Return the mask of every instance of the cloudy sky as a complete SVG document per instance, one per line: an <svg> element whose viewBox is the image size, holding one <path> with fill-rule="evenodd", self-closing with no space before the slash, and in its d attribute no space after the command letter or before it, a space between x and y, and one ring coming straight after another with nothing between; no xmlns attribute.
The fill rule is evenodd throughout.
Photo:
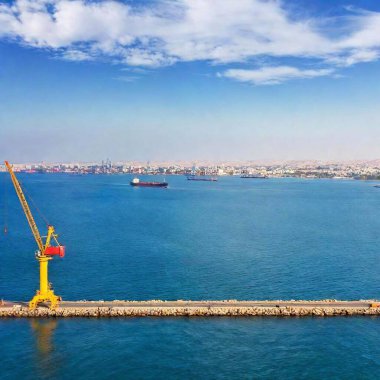
<svg viewBox="0 0 380 380"><path fill-rule="evenodd" d="M124 1L46 0L0 0L0 151L4 157L14 161L62 160L100 160L107 157L117 160L192 160L200 159L223 160L269 159L367 159L380 158L380 3L376 0L178 0Z"/></svg>

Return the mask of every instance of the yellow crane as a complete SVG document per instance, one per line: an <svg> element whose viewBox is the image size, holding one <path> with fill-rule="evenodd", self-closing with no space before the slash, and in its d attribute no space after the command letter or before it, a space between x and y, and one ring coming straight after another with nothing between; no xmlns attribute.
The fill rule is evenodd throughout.
<svg viewBox="0 0 380 380"><path fill-rule="evenodd" d="M12 182L32 232L38 248L35 255L40 267L40 287L36 294L29 303L29 308L34 309L41 303L50 302L50 308L55 310L62 298L54 294L51 283L48 282L48 262L56 255L63 257L65 253L65 247L60 245L57 239L58 235L56 234L53 226L49 225L46 237L41 237L37 226L30 209L21 186L11 166L8 161L5 161L5 165L10 174ZM55 246L51 246L52 239L57 245ZM45 242L41 239L45 238Z"/></svg>

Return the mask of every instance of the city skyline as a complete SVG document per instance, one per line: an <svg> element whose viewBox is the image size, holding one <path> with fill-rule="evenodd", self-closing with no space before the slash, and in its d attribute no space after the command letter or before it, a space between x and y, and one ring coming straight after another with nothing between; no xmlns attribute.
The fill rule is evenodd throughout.
<svg viewBox="0 0 380 380"><path fill-rule="evenodd" d="M0 0L0 150L7 159L16 162L65 161L94 161L108 156L117 162L128 157L136 161L200 161L297 160L369 160L380 158L380 117L378 110L380 70L380 5L374 0L336 1L332 5L320 0L311 3L305 0L277 1L244 0L237 2L221 1L217 6L211 1L134 1Z"/></svg>
<svg viewBox="0 0 380 380"><path fill-rule="evenodd" d="M310 160L306 161L279 161L215 162L203 162L199 161L191 162L180 161L176 162L149 162L121 161L115 162L108 159L100 161L92 162L55 162L27 163L10 163L16 172L22 172L30 174L41 173L60 173L85 175L86 174L123 174L146 175L169 175L228 176L257 175L261 178L280 178L284 177L305 178L354 179L369 180L380 180L380 160L339 162ZM6 172L6 166L0 163L0 172Z"/></svg>

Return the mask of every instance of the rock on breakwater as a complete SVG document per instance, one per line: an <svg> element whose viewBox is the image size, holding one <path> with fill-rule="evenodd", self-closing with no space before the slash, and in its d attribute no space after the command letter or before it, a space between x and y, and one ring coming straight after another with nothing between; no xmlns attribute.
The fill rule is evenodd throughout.
<svg viewBox="0 0 380 380"><path fill-rule="evenodd" d="M31 311L25 303L5 303L0 308L0 318L43 318L52 317L56 318L75 317L101 318L114 317L173 317L177 316L196 317L219 316L261 316L292 317L315 316L325 317L332 316L375 316L380 315L380 307L372 307L376 301L338 301L334 300L312 301L193 301L113 301L109 302L99 301L88 301L64 302L55 311L43 306Z"/></svg>

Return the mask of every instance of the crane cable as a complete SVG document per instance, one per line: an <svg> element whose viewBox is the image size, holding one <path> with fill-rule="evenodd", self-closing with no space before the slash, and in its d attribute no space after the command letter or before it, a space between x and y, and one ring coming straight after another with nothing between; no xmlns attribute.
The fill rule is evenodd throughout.
<svg viewBox="0 0 380 380"><path fill-rule="evenodd" d="M39 208L32 197L26 189L26 188L22 182L17 178L17 181L20 187L21 187L25 198L27 198L30 203L37 212L38 214L45 223L47 227L51 226L48 220ZM6 201L4 204L4 218L5 222L3 231L5 236L9 231L8 226L8 219L9 215L8 208L8 202L9 196L8 192L5 192L6 188L9 192L9 187L5 186L6 182L6 177L8 176L4 176L3 179L4 184L3 188L6 195L4 198ZM59 242L57 240L57 236L53 233L52 238L59 246Z"/></svg>
<svg viewBox="0 0 380 380"><path fill-rule="evenodd" d="M46 224L46 226L48 226L50 225L48 220L47 219L38 207L31 196L26 189L23 183L19 180L18 181L19 183L22 188L24 193L37 212Z"/></svg>
<svg viewBox="0 0 380 380"><path fill-rule="evenodd" d="M3 205L3 222L2 233L7 237L9 230L9 188L6 174L4 175L2 180L3 194L4 194L3 199L4 200ZM38 214L43 220L46 224L47 228L50 225L48 219L44 215L36 204L31 196L27 191L23 183L18 180L19 185L22 187L24 195L28 198L28 200L34 207ZM52 237L55 242L59 245L55 234ZM12 239L7 239L9 244L13 245L12 243ZM0 205L1 207L1 202Z"/></svg>
<svg viewBox="0 0 380 380"><path fill-rule="evenodd" d="M6 184L6 177L4 174L3 179L3 195L4 193L3 200L3 224L4 222L3 228L3 232L5 236L8 232L8 194Z"/></svg>

